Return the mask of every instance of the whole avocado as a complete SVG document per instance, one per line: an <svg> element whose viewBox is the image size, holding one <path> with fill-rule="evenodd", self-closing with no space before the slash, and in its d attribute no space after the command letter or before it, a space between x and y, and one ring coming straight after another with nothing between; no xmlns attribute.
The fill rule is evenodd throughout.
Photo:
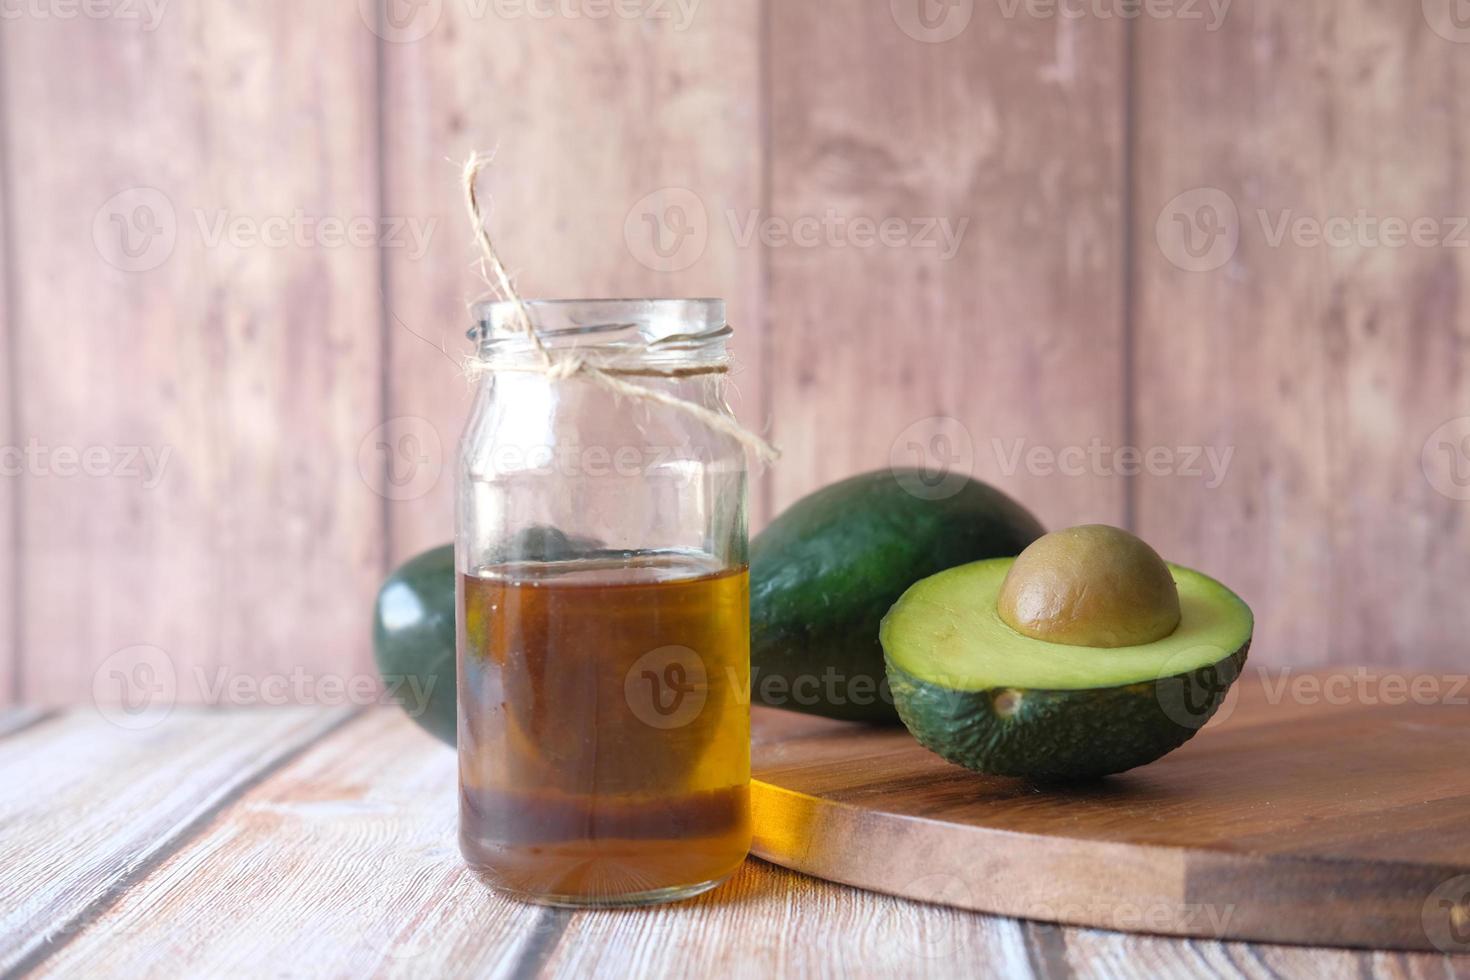
<svg viewBox="0 0 1470 980"><path fill-rule="evenodd" d="M374 607L373 642L375 661L388 695L425 731L453 746L457 738L456 591L454 546L447 544L422 552L396 568L381 587ZM494 550L490 557L496 561L566 561L596 548L596 543L581 537L570 537L555 528L537 524L524 529Z"/></svg>
<svg viewBox="0 0 1470 980"><path fill-rule="evenodd" d="M456 740L456 647L454 546L444 545L418 555L396 568L379 591L374 609L373 638L375 661L389 697L426 731L452 746Z"/></svg>
<svg viewBox="0 0 1470 980"><path fill-rule="evenodd" d="M889 468L844 479L796 501L753 540L751 550L752 696L755 703L841 719L898 724L877 632L882 618L910 585L939 571L985 558L1015 556L1045 532L1036 518L1012 498L983 482L950 474L936 485L923 470Z"/></svg>

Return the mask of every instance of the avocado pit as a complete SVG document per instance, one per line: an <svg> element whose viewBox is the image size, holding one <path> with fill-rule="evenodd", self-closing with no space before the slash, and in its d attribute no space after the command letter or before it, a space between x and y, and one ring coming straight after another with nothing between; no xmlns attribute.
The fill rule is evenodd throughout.
<svg viewBox="0 0 1470 980"><path fill-rule="evenodd" d="M1172 635L1182 621L1178 588L1167 564L1149 545L1125 530L1105 525L1086 525L1050 533L1033 542L1015 559L1001 587L996 606L1000 619L1016 632L1033 639L1074 646L1113 648L1145 645Z"/></svg>

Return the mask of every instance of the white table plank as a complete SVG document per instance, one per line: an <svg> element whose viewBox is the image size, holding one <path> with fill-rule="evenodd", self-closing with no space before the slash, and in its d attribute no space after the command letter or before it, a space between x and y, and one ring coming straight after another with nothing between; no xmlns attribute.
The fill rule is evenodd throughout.
<svg viewBox="0 0 1470 980"><path fill-rule="evenodd" d="M0 709L0 739L60 715L59 711L28 706L13 706Z"/></svg>
<svg viewBox="0 0 1470 980"><path fill-rule="evenodd" d="M520 905L489 892L462 868L455 841L455 757L392 710L371 710L342 725L342 713L292 711L179 714L149 734L117 733L88 714L50 718L0 741L0 814L5 817L2 857L32 889L55 877L63 895L47 898L51 909L85 882L97 882L98 854L127 855L120 885L80 904L85 912L55 946L29 955L43 976L106 974L148 977L322 976L779 977L946 977L972 975L1031 978L1286 977L1441 978L1470 975L1470 958L1215 943L1053 927L915 903L826 883L752 860L726 885L691 902L649 909L577 912ZM226 756L263 758L244 785L236 778L202 817L182 812L231 766ZM44 775L43 793L19 791L20 759L38 758L27 778ZM302 751L300 747L334 724L341 726Z"/></svg>
<svg viewBox="0 0 1470 980"><path fill-rule="evenodd" d="M311 708L201 713L176 712L145 729L131 730L118 727L89 709L23 727L0 740L0 896L0 970L31 965L72 940L154 862L178 845L254 780L286 760L347 716Z"/></svg>
<svg viewBox="0 0 1470 980"><path fill-rule="evenodd" d="M1068 928L989 916L895 899L808 878L754 860L724 888L686 904L642 911L603 911L571 914L564 932L546 958L552 977L840 977L871 976L916 978L970 976L1151 980L1176 977L1315 978L1438 978L1470 976L1470 958L1201 941Z"/></svg>
<svg viewBox="0 0 1470 980"><path fill-rule="evenodd" d="M649 909L581 912L570 915L565 933L546 959L550 977L799 977L842 978L859 976L952 978L979 970L988 976L1029 977L1036 975L1025 923L920 904L832 884L757 861L748 861L742 871L723 887L691 902Z"/></svg>
<svg viewBox="0 0 1470 980"><path fill-rule="evenodd" d="M535 943L547 911L494 896L464 869L456 847L455 754L416 730L398 712L384 710L353 722L248 792L206 830L140 881L88 930L45 965L44 976L78 976L105 972L133 977L440 975L449 973L496 977L513 975L523 947Z"/></svg>
<svg viewBox="0 0 1470 980"><path fill-rule="evenodd" d="M1209 976L1242 977L1252 980L1337 980L1344 977L1391 980L1402 978L1446 978L1470 975L1470 958L1413 953L1381 952L1181 939L1093 930L1058 930L1065 934L1066 966L1069 973L1080 978L1145 978Z"/></svg>

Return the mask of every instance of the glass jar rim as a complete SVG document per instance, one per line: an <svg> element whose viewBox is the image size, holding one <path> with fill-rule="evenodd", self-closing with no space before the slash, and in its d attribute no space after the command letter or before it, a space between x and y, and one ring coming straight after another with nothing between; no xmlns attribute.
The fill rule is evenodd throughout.
<svg viewBox="0 0 1470 980"><path fill-rule="evenodd" d="M703 363L722 360L726 355L725 340L734 332L726 321L724 300L716 298L634 298L626 299L529 299L522 302L536 327L541 344L548 350L598 350L630 356L645 350L651 358L693 360ZM478 343L481 356L492 357L520 355L534 349L522 328L517 303L508 299L477 303L470 309L474 323L467 336Z"/></svg>

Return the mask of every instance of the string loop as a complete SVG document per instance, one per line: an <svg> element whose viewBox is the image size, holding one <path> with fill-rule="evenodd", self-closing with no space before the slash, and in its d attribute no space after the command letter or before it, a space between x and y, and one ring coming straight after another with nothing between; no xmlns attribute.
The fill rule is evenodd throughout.
<svg viewBox="0 0 1470 980"><path fill-rule="evenodd" d="M477 182L482 171L491 163L490 158L474 152L464 165L462 180L466 207L481 254L481 275L493 291L513 306L516 321L535 350L535 363L497 361L475 354L465 359L465 374L474 381L489 373L512 371L540 373L555 381L582 376L620 397L660 404L699 420L708 429L732 437L753 452L762 462L772 462L781 456L777 448L727 414L698 403L623 379L628 378L683 378L727 373L725 364L695 364L660 367L640 364L596 363L576 352L553 352L545 346L524 300L520 297L491 240L477 196Z"/></svg>

